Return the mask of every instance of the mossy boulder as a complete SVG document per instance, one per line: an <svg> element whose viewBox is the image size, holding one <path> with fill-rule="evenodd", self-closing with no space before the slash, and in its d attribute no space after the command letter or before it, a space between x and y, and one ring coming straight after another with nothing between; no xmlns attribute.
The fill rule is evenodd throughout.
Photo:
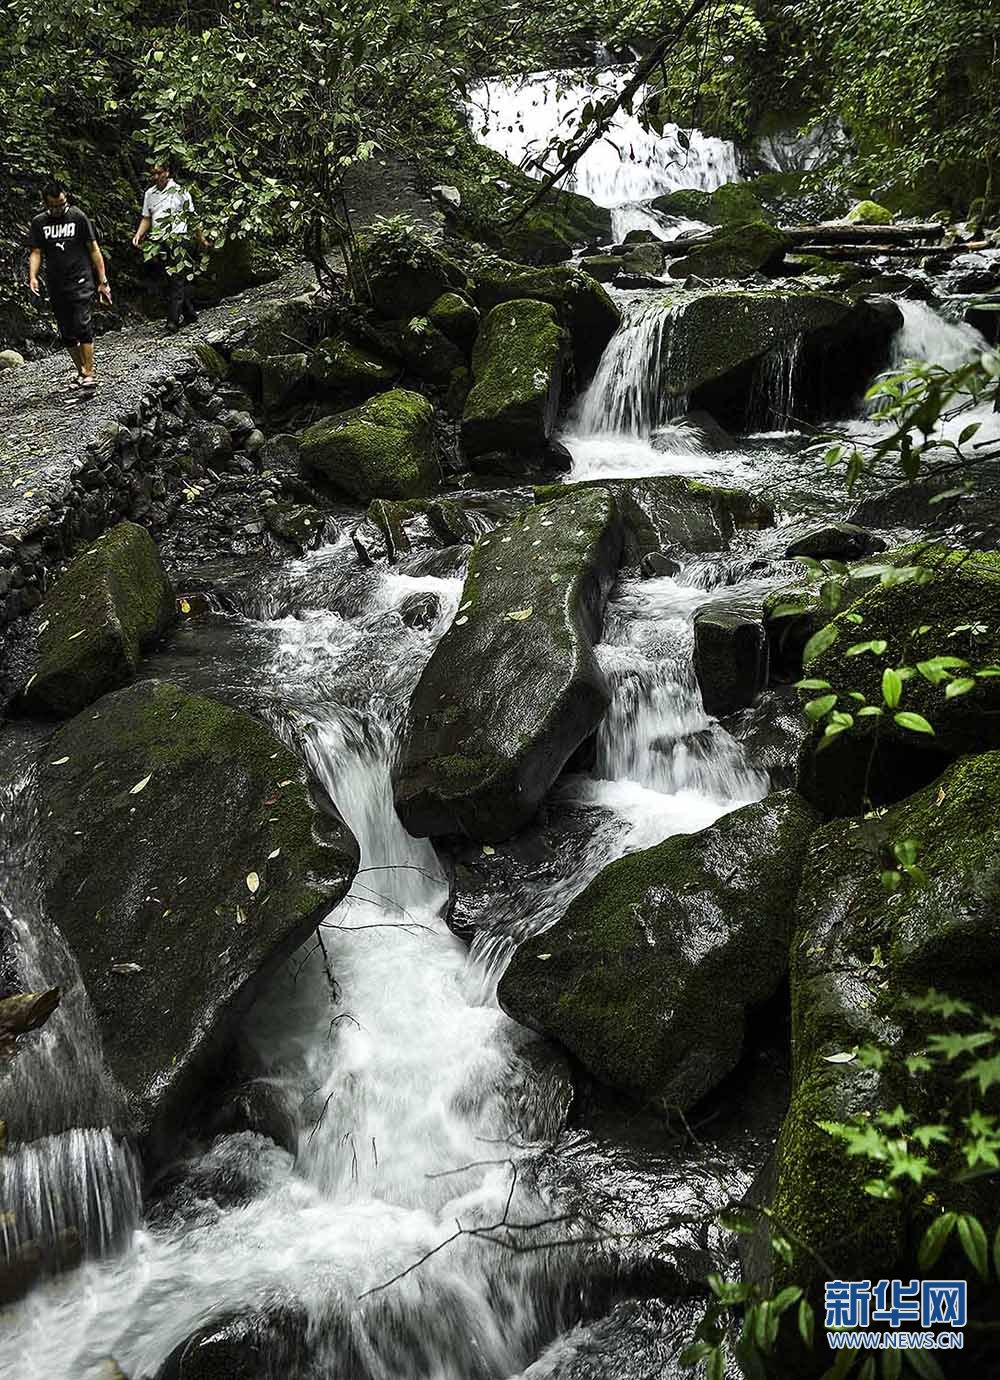
<svg viewBox="0 0 1000 1380"><path fill-rule="evenodd" d="M844 709L857 710L847 696L856 691L871 705L882 705L881 677L886 666L918 665L940 655L967 658L973 668L1000 663L1000 554L922 546L890 552L878 562L901 571L889 584L873 579L859 598L852 598L831 622L838 632L837 641L803 665L806 676L827 681ZM918 672L904 682L898 711L917 713L934 726L933 735L905 728L888 709L878 720L861 718L816 754L814 740L808 741L800 762L800 787L819 807L832 814L862 813L866 795L875 803L889 803L928 781L959 754L1000 746L1000 679L979 679L969 693L946 698L944 677L937 685ZM887 642L885 655L847 655L850 646L881 639Z"/></svg>
<svg viewBox="0 0 1000 1380"><path fill-rule="evenodd" d="M612 494L623 524L623 563L629 566L639 565L644 557L676 546L696 554L726 550L736 530L756 530L773 525L774 517L772 506L743 489L716 486L681 476L654 476L647 479L602 480L540 486L534 490L537 502L546 502L583 492L597 484Z"/></svg>
<svg viewBox="0 0 1000 1380"><path fill-rule="evenodd" d="M396 787L396 808L408 830L417 835L463 833L486 842L506 838L527 822L575 749L597 728L609 701L609 689L594 656L608 592L618 567L622 535L613 500L605 490L595 488L529 511L478 541L471 556L458 615L437 646L415 689Z"/></svg>
<svg viewBox="0 0 1000 1380"><path fill-rule="evenodd" d="M903 318L893 302L852 304L836 294L795 289L779 290L706 289L664 296L664 310L670 314L660 358L658 385L670 396L688 399L691 405L709 412L722 425L737 430L754 423L753 398L761 395L761 371L774 362L791 371L792 393L797 417L841 415L863 392L874 375L888 360L892 338Z"/></svg>
<svg viewBox="0 0 1000 1380"><path fill-rule="evenodd" d="M406 320L426 314L437 299L453 287L463 288L467 282L465 272L445 254L414 229L386 224L361 240L358 248L356 276L370 299L377 315L386 320Z"/></svg>
<svg viewBox="0 0 1000 1380"><path fill-rule="evenodd" d="M698 189L681 189L656 198L651 204L654 210L665 215L700 221L712 226L743 224L767 219L750 183L728 183L711 192Z"/></svg>
<svg viewBox="0 0 1000 1380"><path fill-rule="evenodd" d="M890 1069L880 1074L845 1056L861 1044L877 1044L909 1053L924 1043L914 1015L901 1004L902 997L921 994L930 987L996 1010L995 976L1000 957L1000 752L962 758L929 786L862 827L840 820L820 828L811 839L796 911L796 931L791 953L793 1088L789 1110L777 1145L773 1208L789 1235L801 1234L840 1278L879 1277L897 1263L904 1243L898 1207L871 1197L863 1188L872 1166L847 1156L842 1145L820 1129L816 1122L892 1109L898 1102L934 1121L940 1120L934 1105L921 1109L915 1100L930 1089L908 1080L904 1087ZM920 842L919 862L930 881L889 895L880 878L879 852L891 843L909 839ZM827 1278L810 1253L796 1254L796 1282L809 1284Z"/></svg>
<svg viewBox="0 0 1000 1380"><path fill-rule="evenodd" d="M510 1016L552 1037L572 1052L596 1079L666 1111L691 1106L737 1065L749 1010L775 993L786 971L792 907L809 836L819 818L795 792L782 792L729 814L705 830L624 857L604 869L555 925L520 947L499 986L499 1003Z"/></svg>
<svg viewBox="0 0 1000 1380"><path fill-rule="evenodd" d="M559 409L566 351L566 335L551 304L529 299L505 302L489 311L477 339L472 358L474 384L466 400L462 420L462 442L467 455L478 456L493 452L533 455L543 451L553 429Z"/></svg>
<svg viewBox="0 0 1000 1380"><path fill-rule="evenodd" d="M729 224L719 227L707 242L692 244L681 257L673 260L667 271L671 278L734 279L750 277L759 272L773 272L778 270L790 241L776 229L761 220L743 224Z"/></svg>
<svg viewBox="0 0 1000 1380"><path fill-rule="evenodd" d="M317 923L345 894L356 866L355 843L341 822L317 812L300 762L267 728L246 714L155 680L112 693L60 728L47 746L39 769L46 905L74 952L95 1014L110 1070L126 1092L133 1119L154 1159L165 1151L219 1065L234 1022L259 991L261 982L312 933Z"/></svg>
<svg viewBox="0 0 1000 1380"><path fill-rule="evenodd" d="M463 367L465 363L465 353L427 316L416 316L401 326L399 338L400 351L410 372L426 382L438 387L447 386L455 370Z"/></svg>
<svg viewBox="0 0 1000 1380"><path fill-rule="evenodd" d="M174 617L174 597L155 544L145 529L127 521L113 527L72 562L45 598L38 615L37 663L18 701L26 712L63 717L74 714L103 694L133 680L142 652L162 635Z"/></svg>
<svg viewBox="0 0 1000 1380"><path fill-rule="evenodd" d="M302 434L299 461L308 474L318 476L349 496L366 502L375 497L408 498L429 494L438 480L438 465L433 424L433 406L421 394L394 388L352 409L316 422Z"/></svg>
<svg viewBox="0 0 1000 1380"><path fill-rule="evenodd" d="M602 286L591 277L578 269L566 267L526 269L510 264L497 263L478 268L475 279L475 297L482 311L487 312L503 302L525 298L546 302L555 308L561 323L570 334L577 386L581 387L594 374L605 347L622 323L620 310Z"/></svg>
<svg viewBox="0 0 1000 1380"><path fill-rule="evenodd" d="M322 340L310 354L308 368L316 392L321 396L351 404L358 403L379 392L391 387L399 371L394 365L369 349L344 338L334 336Z"/></svg>
<svg viewBox="0 0 1000 1380"><path fill-rule="evenodd" d="M848 212L845 218L846 222L853 224L866 225L886 225L893 222L893 214L891 210L871 200L862 200L854 205Z"/></svg>
<svg viewBox="0 0 1000 1380"><path fill-rule="evenodd" d="M432 305L427 314L429 321L466 355L470 353L478 332L481 318L479 310L464 296L457 292L448 292L441 295Z"/></svg>

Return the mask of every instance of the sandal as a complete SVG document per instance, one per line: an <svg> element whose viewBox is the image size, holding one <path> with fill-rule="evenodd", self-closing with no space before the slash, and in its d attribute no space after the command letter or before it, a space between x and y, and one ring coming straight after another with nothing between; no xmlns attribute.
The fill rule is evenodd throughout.
<svg viewBox="0 0 1000 1380"><path fill-rule="evenodd" d="M82 392L91 392L95 390L97 386L96 380L93 376L87 377L78 375L71 380L70 386L75 389Z"/></svg>

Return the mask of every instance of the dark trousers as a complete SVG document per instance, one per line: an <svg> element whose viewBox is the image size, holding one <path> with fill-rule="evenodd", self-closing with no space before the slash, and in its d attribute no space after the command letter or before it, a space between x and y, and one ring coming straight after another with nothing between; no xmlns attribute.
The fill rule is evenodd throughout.
<svg viewBox="0 0 1000 1380"><path fill-rule="evenodd" d="M192 281L189 276L190 264L185 262L183 253L171 252L170 247L165 245L155 258L156 274L166 301L168 322L175 327L185 322L192 322L198 318L192 297Z"/></svg>

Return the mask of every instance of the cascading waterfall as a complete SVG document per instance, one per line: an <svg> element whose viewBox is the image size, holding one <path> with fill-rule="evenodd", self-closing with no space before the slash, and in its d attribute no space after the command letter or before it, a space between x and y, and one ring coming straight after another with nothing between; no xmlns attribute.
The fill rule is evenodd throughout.
<svg viewBox="0 0 1000 1380"><path fill-rule="evenodd" d="M687 398L670 395L665 385L681 363L677 353L684 349L684 333L674 330L681 310L665 295L629 294L624 300L624 321L603 354L596 375L579 403L574 430L583 435L613 434L647 438L654 429L687 410Z"/></svg>
<svg viewBox="0 0 1000 1380"><path fill-rule="evenodd" d="M660 135L644 129L635 115L618 112L604 137L596 141L578 162L564 185L613 210L614 237L620 240L629 229L653 227L662 233L662 222L642 210L640 204L682 187L713 190L740 177L734 144L668 123ZM578 84L557 73L534 73L517 84L491 81L471 93L470 102L475 130L490 147L537 175L555 166L550 147L574 133L584 104L620 90L629 74L610 69L598 73L593 86ZM645 95L641 91L634 102L637 109Z"/></svg>
<svg viewBox="0 0 1000 1380"><path fill-rule="evenodd" d="M893 338L891 368L900 368L910 359L935 364L947 370L955 370L988 348L986 340L976 328L966 323L948 320L929 303L902 298L895 301L903 317L903 325Z"/></svg>
<svg viewBox="0 0 1000 1380"><path fill-rule="evenodd" d="M125 1135L125 1114L121 1099L105 1070L99 1037L75 961L58 932L43 916L39 895L31 768L25 768L0 790L0 926L9 929L16 958L18 987L31 992L60 986L62 1002L41 1030L25 1040L4 1080L3 1110L9 1145L0 1158L0 1258L15 1259L27 1248L71 1261L77 1249L95 1255L121 1246L139 1219L141 1200L138 1164Z"/></svg>

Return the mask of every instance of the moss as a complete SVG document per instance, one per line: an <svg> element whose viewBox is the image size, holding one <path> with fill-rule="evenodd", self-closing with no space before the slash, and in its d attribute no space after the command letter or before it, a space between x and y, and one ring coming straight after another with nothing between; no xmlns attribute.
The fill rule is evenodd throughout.
<svg viewBox="0 0 1000 1380"><path fill-rule="evenodd" d="M260 354L255 349L237 348L232 351L229 364L228 375L229 380L245 391L253 400L259 402L262 395L262 360Z"/></svg>
<svg viewBox="0 0 1000 1380"><path fill-rule="evenodd" d="M606 597L618 563L622 535L609 494L596 487L545 509L533 508L479 540L473 549L457 617L431 657L412 698L409 736L403 752L396 793L397 807L409 830L417 834L463 832L486 841L504 838L526 822L574 749L594 730L607 705L609 691L592 654Z"/></svg>
<svg viewBox="0 0 1000 1380"><path fill-rule="evenodd" d="M938 546L911 546L881 557L886 564L916 566L930 574L928 582L876 583L832 620L839 633L838 641L806 664L808 676L827 680L836 694L861 693L870 704L882 704L881 681L884 665L911 665L941 654L967 657L973 666L1000 663L1000 554L951 550ZM873 730L862 720L818 755L811 751L803 758L802 789L823 808L832 813L855 813L861 809L866 780L873 799L881 803L896 799L940 770L954 755L1000 745L1000 687L994 679L979 680L969 694L947 699L942 685L933 685L917 673L905 683L899 709L918 713L933 724L935 735L919 734L898 725L888 712L879 720L877 745L872 763ZM888 642L886 655L846 656L849 646L877 638ZM983 628L977 636L955 630L973 624Z"/></svg>
<svg viewBox="0 0 1000 1380"><path fill-rule="evenodd" d="M41 769L47 906L72 946L90 997L111 1069L126 1090L138 1126L158 1141L189 1113L191 1092L208 1074L234 1018L255 994L257 981L308 936L320 915L344 895L355 865L354 846L343 826L316 814L301 764L272 734L249 716L166 683L145 682L108 696L58 730L45 753Z"/></svg>
<svg viewBox="0 0 1000 1380"><path fill-rule="evenodd" d="M557 924L519 949L499 988L499 998L507 1013L559 1040L599 1079L664 1109L689 1106L735 1066L741 1052L746 1008L765 1000L777 987L786 968L790 913L808 837L818 818L800 798L789 791L734 812L707 829L625 857L605 868L574 902Z"/></svg>
<svg viewBox="0 0 1000 1380"><path fill-rule="evenodd" d="M383 223L361 238L358 247L358 276L378 315L387 320L406 320L425 314L439 297L453 287L465 287L465 272L418 230L397 220Z"/></svg>
<svg viewBox="0 0 1000 1380"><path fill-rule="evenodd" d="M428 312L428 318L444 335L467 354L472 348L480 325L480 314L476 307L462 295L456 292L448 292L441 295L432 305Z"/></svg>
<svg viewBox="0 0 1000 1380"><path fill-rule="evenodd" d="M682 189L657 198L652 203L654 209L662 214L700 221L713 226L732 224L745 224L766 219L750 183L728 183L711 192L694 189Z"/></svg>
<svg viewBox="0 0 1000 1380"><path fill-rule="evenodd" d="M569 332L572 344L577 386L582 385L594 372L605 347L620 325L621 313L604 288L592 278L578 269L563 267L524 269L508 264L482 265L476 272L476 299L484 314L503 302L525 298L546 302L556 309L561 323Z"/></svg>
<svg viewBox="0 0 1000 1380"><path fill-rule="evenodd" d="M749 277L758 272L773 270L779 266L789 245L789 240L773 227L762 221L722 226L715 233L710 243L692 247L683 257L672 262L667 271L672 278L730 279Z"/></svg>
<svg viewBox="0 0 1000 1380"><path fill-rule="evenodd" d="M892 223L893 213L887 208L871 200L862 200L854 205L847 214L845 218L848 223L864 225L886 225Z"/></svg>
<svg viewBox="0 0 1000 1380"><path fill-rule="evenodd" d="M438 472L433 426L433 408L426 398L414 392L396 389L383 393L356 408L318 421L304 432L301 442L301 462L310 470L350 496L366 501L374 497L401 498L417 497L429 493L437 482Z"/></svg>
<svg viewBox="0 0 1000 1380"><path fill-rule="evenodd" d="M37 669L21 695L23 707L30 711L62 716L72 714L105 692L132 680L143 649L159 638L174 616L174 599L154 542L145 529L125 521L112 528L75 560L44 600L40 617Z"/></svg>
<svg viewBox="0 0 1000 1380"><path fill-rule="evenodd" d="M349 402L359 402L376 393L391 386L398 372L393 365L369 350L341 337L328 337L319 343L309 357L309 372L318 389L323 395Z"/></svg>
<svg viewBox="0 0 1000 1380"><path fill-rule="evenodd" d="M533 454L543 450L554 425L560 401L566 338L553 307L537 300L525 299L502 303L489 313L478 336L472 359L474 384L466 400L462 422L462 442L468 454L476 456L496 451Z"/></svg>
<svg viewBox="0 0 1000 1380"><path fill-rule="evenodd" d="M623 258L617 255L609 254L597 254L583 257L580 261L580 268L598 281L604 283L610 282L625 271Z"/></svg>

